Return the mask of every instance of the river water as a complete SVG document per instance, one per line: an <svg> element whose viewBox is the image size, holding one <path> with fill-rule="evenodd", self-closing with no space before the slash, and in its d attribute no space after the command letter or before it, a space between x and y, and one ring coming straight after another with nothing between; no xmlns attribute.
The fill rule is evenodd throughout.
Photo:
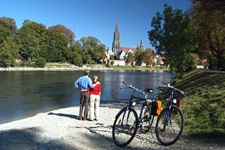
<svg viewBox="0 0 225 150"><path fill-rule="evenodd" d="M80 94L78 89L75 88L73 82L78 78L83 75L83 71L8 71L1 71L0 76L0 124L32 116L36 114L36 113L50 111L56 109L78 105L79 105ZM161 81L165 81L169 82L171 80L171 76L168 72L158 71L153 72L145 71L91 71L90 77L95 74L99 76L99 80L101 83L102 93L101 97L101 101L110 101L124 99L128 97L130 93L130 89L123 85L123 81L130 83L136 87L142 89L147 88L152 88L156 90L159 85Z"/></svg>

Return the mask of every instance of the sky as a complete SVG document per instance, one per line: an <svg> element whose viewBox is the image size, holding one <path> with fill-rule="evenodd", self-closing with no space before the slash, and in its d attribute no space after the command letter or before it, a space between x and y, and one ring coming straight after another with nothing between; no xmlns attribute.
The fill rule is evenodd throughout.
<svg viewBox="0 0 225 150"><path fill-rule="evenodd" d="M156 12L158 11L162 13L164 9L164 4L166 3L174 9L182 9L183 12L189 9L191 5L190 0L0 0L1 6L0 13L0 17L4 17L13 18L15 21L18 29L21 28L23 22L28 19L28 20L45 25L47 28L53 26L60 24L70 29L75 35L75 41L79 40L83 37L93 36L98 39L101 43L106 45L106 48L112 49L113 36L116 25L116 21L118 21L118 26L120 34L120 46L125 47L136 48L141 41L145 48L153 48L148 38L148 31L152 30L151 23L153 17L156 16Z"/></svg>

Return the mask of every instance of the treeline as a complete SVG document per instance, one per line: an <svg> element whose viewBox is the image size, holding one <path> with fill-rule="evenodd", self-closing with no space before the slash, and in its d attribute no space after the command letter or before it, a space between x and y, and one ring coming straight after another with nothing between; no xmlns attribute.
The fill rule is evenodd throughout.
<svg viewBox="0 0 225 150"><path fill-rule="evenodd" d="M165 4L163 13L157 12L153 18L151 24L153 29L148 32L150 42L156 49L157 53L165 55L166 59L165 63L169 65L172 70L174 70L180 74L184 74L184 73L196 68L196 63L200 60L203 62L208 62L204 64L211 69L220 70L225 70L225 1L221 0L216 0L212 1L208 0L192 0L192 5L190 9L184 12L179 9L172 9L172 7L166 4Z"/></svg>
<svg viewBox="0 0 225 150"><path fill-rule="evenodd" d="M16 66L27 65L35 64L40 66L44 66L46 62L66 62L80 66L84 64L102 63L105 58L105 45L100 42L97 38L91 36L87 37L83 37L78 41L74 40L75 36L73 32L69 29L62 25L58 25L52 26L47 29L45 25L28 20L24 20L22 27L18 30L17 28L15 20L12 18L1 17L0 20L0 67ZM20 60L23 63L19 63Z"/></svg>

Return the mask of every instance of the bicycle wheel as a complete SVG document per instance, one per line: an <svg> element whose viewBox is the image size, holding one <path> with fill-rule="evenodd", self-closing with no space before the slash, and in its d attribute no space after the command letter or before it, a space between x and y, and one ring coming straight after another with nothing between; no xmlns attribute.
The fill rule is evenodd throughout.
<svg viewBox="0 0 225 150"><path fill-rule="evenodd" d="M156 126L155 130L156 136L159 142L163 145L169 145L173 144L178 140L181 135L183 131L184 125L184 118L183 114L180 109L175 106L171 106L171 110L167 108L163 110L157 119Z"/></svg>
<svg viewBox="0 0 225 150"><path fill-rule="evenodd" d="M153 122L154 118L154 115L151 115L150 112L146 106L143 116L140 121L140 131L143 133L145 133L149 131Z"/></svg>
<svg viewBox="0 0 225 150"><path fill-rule="evenodd" d="M113 126L112 132L113 140L114 141L116 145L121 147L125 146L130 143L133 139L137 131L138 125L138 117L136 112L133 108L129 107L126 107L119 111L119 112L116 116Z"/></svg>

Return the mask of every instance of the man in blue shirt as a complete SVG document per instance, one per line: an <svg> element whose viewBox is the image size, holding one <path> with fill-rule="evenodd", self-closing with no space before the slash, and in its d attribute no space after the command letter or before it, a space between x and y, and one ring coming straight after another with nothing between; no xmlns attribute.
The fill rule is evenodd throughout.
<svg viewBox="0 0 225 150"><path fill-rule="evenodd" d="M93 86L91 79L87 76L89 76L90 72L89 70L84 70L84 76L83 76L79 78L74 82L74 86L77 88L79 88L81 92L80 101L80 113L79 111L80 120L82 120L83 110L84 106L85 107L83 120L86 120L87 119L88 111L89 95L88 87L89 88L94 88L94 84Z"/></svg>

